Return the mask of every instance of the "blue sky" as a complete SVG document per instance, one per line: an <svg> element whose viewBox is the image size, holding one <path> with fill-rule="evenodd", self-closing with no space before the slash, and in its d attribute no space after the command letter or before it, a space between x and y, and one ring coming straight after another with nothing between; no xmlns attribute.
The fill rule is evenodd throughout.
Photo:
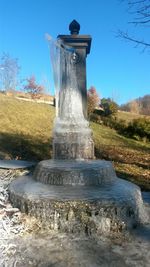
<svg viewBox="0 0 150 267"><path fill-rule="evenodd" d="M133 34L135 33L144 37L148 36L148 30L133 28L127 23L132 19L126 11L127 10L126 1L122 3L118 0L39 0L0 0L0 56L3 52L7 52L13 57L18 59L21 66L20 78L26 78L34 73L39 83L47 80L48 90L50 94L54 94L54 88L52 72L50 60L48 44L45 38L45 33L49 33L54 39L59 34L69 34L68 25L74 18L80 23L81 27L80 34L90 34L92 38L91 54L87 56L87 89L92 85L95 86L101 97L113 97L119 104L124 103L130 100L150 93L150 76L149 72L150 62L150 55L148 52L142 53L140 48L134 48L134 45L129 42L116 38L117 29L128 30Z"/></svg>

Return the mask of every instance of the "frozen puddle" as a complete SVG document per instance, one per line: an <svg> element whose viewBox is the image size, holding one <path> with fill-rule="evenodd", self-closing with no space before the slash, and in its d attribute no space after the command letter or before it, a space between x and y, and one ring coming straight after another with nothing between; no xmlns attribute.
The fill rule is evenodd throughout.
<svg viewBox="0 0 150 267"><path fill-rule="evenodd" d="M144 201L144 203L149 204L150 204L150 192L142 192L142 196Z"/></svg>
<svg viewBox="0 0 150 267"><path fill-rule="evenodd" d="M34 162L20 160L0 160L0 168L5 169L22 169L34 166L38 163Z"/></svg>

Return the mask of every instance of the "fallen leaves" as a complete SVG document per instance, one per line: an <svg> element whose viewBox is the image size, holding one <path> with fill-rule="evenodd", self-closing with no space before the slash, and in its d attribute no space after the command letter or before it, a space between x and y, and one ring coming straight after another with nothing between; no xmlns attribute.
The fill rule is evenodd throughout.
<svg viewBox="0 0 150 267"><path fill-rule="evenodd" d="M145 190L150 190L150 154L148 150L140 149L134 149L128 146L121 146L101 145L96 150L96 154L98 159L99 158L113 161L116 172L119 177L122 178L126 179L135 183Z"/></svg>

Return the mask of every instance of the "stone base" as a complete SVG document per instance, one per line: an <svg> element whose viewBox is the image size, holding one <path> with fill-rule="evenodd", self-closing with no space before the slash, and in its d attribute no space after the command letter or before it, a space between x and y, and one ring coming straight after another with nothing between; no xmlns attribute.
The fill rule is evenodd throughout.
<svg viewBox="0 0 150 267"><path fill-rule="evenodd" d="M18 178L10 184L9 190L10 194L10 199L14 206L19 208L23 212L36 217L43 223L43 226L47 226L51 229L79 234L80 233L85 233L89 235L95 235L97 236L103 234L108 235L112 232L116 232L134 227L139 223L145 222L146 218L140 188L137 186L131 183L118 178L110 184L106 184L102 187L98 186L71 186L67 185L63 186L43 184L34 180L31 176L25 176Z"/></svg>
<svg viewBox="0 0 150 267"><path fill-rule="evenodd" d="M68 160L46 160L39 162L34 172L33 177L36 180L46 184L55 185L99 185L103 186L104 184L113 182L116 178L116 175L111 162L103 160Z"/></svg>

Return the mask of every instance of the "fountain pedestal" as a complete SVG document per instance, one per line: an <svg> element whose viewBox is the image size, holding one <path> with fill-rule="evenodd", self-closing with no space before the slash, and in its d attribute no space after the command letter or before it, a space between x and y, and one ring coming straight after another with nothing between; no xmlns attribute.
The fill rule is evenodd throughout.
<svg viewBox="0 0 150 267"><path fill-rule="evenodd" d="M91 130L90 131L86 117L86 86L85 63L86 54L90 51L91 36L78 36L80 26L75 20L70 24L71 36L60 35L61 41L60 66L61 70L60 74L61 86L59 94L59 112L55 122L53 134L53 160L41 161L35 169L33 176L24 176L17 179L9 185L10 199L15 207L18 207L20 210L38 218L43 223L43 227L47 226L52 229L74 233L84 233L89 235L100 236L104 234L108 235L112 233L131 228L147 220L147 216L143 204L140 188L132 183L117 178L111 163L107 161L93 160L94 156L94 147Z"/></svg>

